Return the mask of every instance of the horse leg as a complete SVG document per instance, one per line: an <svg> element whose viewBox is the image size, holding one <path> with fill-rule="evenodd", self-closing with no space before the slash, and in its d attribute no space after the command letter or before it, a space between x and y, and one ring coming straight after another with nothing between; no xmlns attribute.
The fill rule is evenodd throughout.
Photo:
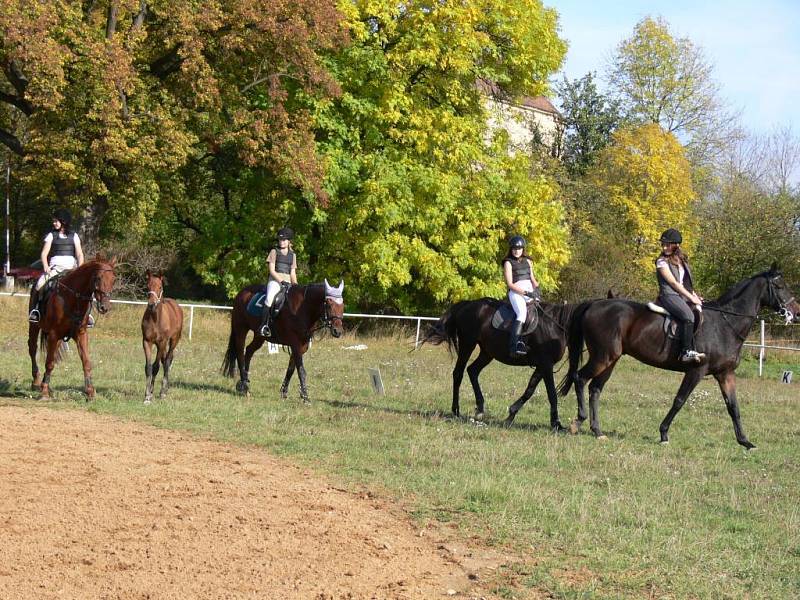
<svg viewBox="0 0 800 600"><path fill-rule="evenodd" d="M249 329L242 327L242 329L236 332L234 337L234 341L236 352L236 362L239 373L239 380L236 384L236 391L245 395L249 395L249 377L245 365L245 344Z"/></svg>
<svg viewBox="0 0 800 600"><path fill-rule="evenodd" d="M244 356L243 379L246 383L249 390L249 372L252 356L253 358L254 353L262 347L266 340L265 338L259 335L256 335L246 349Z"/></svg>
<svg viewBox="0 0 800 600"><path fill-rule="evenodd" d="M306 373L303 362L302 356L303 350L298 352L297 356L295 359L295 364L297 369L298 375L300 382L300 394L303 401L307 403L309 402L309 397L306 382Z"/></svg>
<svg viewBox="0 0 800 600"><path fill-rule="evenodd" d="M737 442L741 445L748 449L752 449L756 446L750 442L743 431L736 394L736 380L734 371L730 371L714 375L719 384L728 412L732 419Z"/></svg>
<svg viewBox="0 0 800 600"><path fill-rule="evenodd" d="M589 399L591 419L590 422L590 427L592 431L598 439L607 439L601 430L599 420L599 399L604 386L610 377L616 364L617 360L614 360L606 369L592 379L589 385Z"/></svg>
<svg viewBox="0 0 800 600"><path fill-rule="evenodd" d="M474 344L468 347L462 343L459 347L457 360L452 373L453 383L453 388L451 410L452 414L457 417L460 416L459 389L462 381L465 368L469 358L474 348Z"/></svg>
<svg viewBox="0 0 800 600"><path fill-rule="evenodd" d="M482 348L477 358L471 363L467 369L468 376L472 385L476 401L476 413L475 418L480 421L484 416L484 407L485 401L479 383L479 376L481 371L494 359L487 353Z"/></svg>
<svg viewBox="0 0 800 600"><path fill-rule="evenodd" d="M93 400L95 397L95 389L92 383L92 365L89 357L88 342L88 335L85 329L83 329L76 335L76 341L80 358L83 366L85 392L87 395L87 401Z"/></svg>
<svg viewBox="0 0 800 600"><path fill-rule="evenodd" d="M146 392L145 393L144 404L150 404L152 400L154 381L153 366L151 361L152 355L152 346L150 341L143 339L142 343L145 356Z"/></svg>
<svg viewBox="0 0 800 600"><path fill-rule="evenodd" d="M543 377L547 392L550 406L550 426L552 431L557 432L563 432L567 430L560 422L558 411L558 395L555 383L552 364L544 372ZM537 372L539 369L537 366Z"/></svg>
<svg viewBox="0 0 800 600"><path fill-rule="evenodd" d="M294 373L295 367L294 352L290 356L289 362L285 376L280 389L280 396L282 400L288 399L288 389L289 383Z"/></svg>
<svg viewBox="0 0 800 600"><path fill-rule="evenodd" d="M160 392L160 398L166 397L169 387L169 371L172 363L176 342L173 337L168 343L168 349L163 361L163 375L162 384Z"/></svg>
<svg viewBox="0 0 800 600"><path fill-rule="evenodd" d="M31 361L31 369L32 379L31 390L40 390L42 383L41 374L39 370L36 358L40 328L39 323L29 323L29 327L28 348Z"/></svg>
<svg viewBox="0 0 800 600"><path fill-rule="evenodd" d="M686 372L671 407L660 426L660 440L663 445L669 442L668 435L668 431L672 421L684 404L686 400L693 390L703 377L703 372L699 369L695 369Z"/></svg>
<svg viewBox="0 0 800 600"><path fill-rule="evenodd" d="M508 412L509 413L505 421L505 426L510 426L513 422L517 414L524 404L530 399L543 376L542 372L540 371L539 367L536 367L529 380L527 387L521 397L509 407Z"/></svg>
<svg viewBox="0 0 800 600"><path fill-rule="evenodd" d="M156 343L156 355L153 367L153 389L155 385L155 380L159 371L159 369L163 367L166 355L166 343L162 341ZM164 398L164 393L163 374L159 398Z"/></svg>
<svg viewBox="0 0 800 600"><path fill-rule="evenodd" d="M50 400L50 379L55 363L56 350L59 343L60 343L60 339L51 332L46 339L47 349L45 363L45 372L41 382L41 386L40 399L46 400Z"/></svg>
<svg viewBox="0 0 800 600"><path fill-rule="evenodd" d="M577 418L570 424L570 432L574 434L578 433L582 424L586 419L587 415L585 403L585 388L588 381L594 378L604 371L618 360L621 352L617 353L615 358L608 357L602 358L596 356L592 356L590 351L590 356L587 364L576 372L574 378L574 382L578 411Z"/></svg>

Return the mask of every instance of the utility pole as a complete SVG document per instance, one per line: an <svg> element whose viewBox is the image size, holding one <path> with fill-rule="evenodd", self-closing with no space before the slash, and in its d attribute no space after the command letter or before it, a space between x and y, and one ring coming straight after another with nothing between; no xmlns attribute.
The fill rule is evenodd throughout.
<svg viewBox="0 0 800 600"><path fill-rule="evenodd" d="M7 276L10 270L10 184L11 164L10 155L8 152L6 155L6 209L5 213L6 243L6 251L3 272L4 277Z"/></svg>

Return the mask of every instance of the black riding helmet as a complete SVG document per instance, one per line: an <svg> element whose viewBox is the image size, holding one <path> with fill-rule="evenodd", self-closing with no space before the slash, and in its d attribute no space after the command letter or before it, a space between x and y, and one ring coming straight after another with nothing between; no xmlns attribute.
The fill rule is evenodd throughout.
<svg viewBox="0 0 800 600"><path fill-rule="evenodd" d="M279 229L277 233L277 240L283 239L292 240L294 236L294 233L292 229L287 227L282 227L284 228Z"/></svg>
<svg viewBox="0 0 800 600"><path fill-rule="evenodd" d="M662 233L660 239L661 244L667 243L682 244L682 236L679 230L673 228L669 228Z"/></svg>
<svg viewBox="0 0 800 600"><path fill-rule="evenodd" d="M514 248L526 248L526 240L522 236L516 235L509 240L509 247L513 249Z"/></svg>
<svg viewBox="0 0 800 600"><path fill-rule="evenodd" d="M63 208L59 208L54 211L51 218L59 220L62 225L69 229L72 220L71 214L68 210Z"/></svg>

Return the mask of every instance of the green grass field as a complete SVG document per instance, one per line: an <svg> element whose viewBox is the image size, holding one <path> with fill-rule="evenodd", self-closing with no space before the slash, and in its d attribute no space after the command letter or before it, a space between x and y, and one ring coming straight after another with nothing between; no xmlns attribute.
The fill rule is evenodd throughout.
<svg viewBox="0 0 800 600"><path fill-rule="evenodd" d="M740 367L739 396L745 431L759 449L747 453L737 444L715 380L704 380L673 423L670 446L658 445L658 428L681 378L623 359L601 399L601 420L609 440L597 441L587 431L577 436L550 434L545 393L539 389L509 430L500 426L508 405L523 391L531 371L492 363L481 376L489 413L486 423L449 419L452 359L444 348L425 346L416 352L406 335L328 337L316 342L306 357L311 404L300 403L297 379L293 380L288 401L278 399L288 355L258 352L251 367L252 397L233 395L233 381L218 374L228 336L228 313L195 312L194 339L181 342L173 368L169 399L144 406L144 373L139 327L142 308L115 306L111 314L101 318L90 340L98 398L90 406L83 402L81 365L74 348L53 373L54 408L105 413L245 445L255 445L300 462L355 489L365 487L400 502L421 520L437 520L484 544L504 547L522 560L506 568L494 582L496 593L509 598L543 593L558 598L795 598L800 596L800 424L797 414L800 384L779 384L776 374L789 367L800 380L800 355L785 353L768 366L766 379L756 379L757 363L749 359ZM26 344L25 301L0 297L3 312L0 393L4 403L33 404ZM373 395L367 370L380 367L387 395ZM566 423L576 413L573 394L561 402L561 420ZM467 378L462 385L462 414L475 410ZM367 344L367 351L343 349L354 344Z"/></svg>

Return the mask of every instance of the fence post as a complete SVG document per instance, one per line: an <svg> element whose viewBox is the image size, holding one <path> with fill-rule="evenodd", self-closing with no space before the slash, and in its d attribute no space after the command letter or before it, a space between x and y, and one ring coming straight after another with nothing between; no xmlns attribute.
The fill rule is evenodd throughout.
<svg viewBox="0 0 800 600"><path fill-rule="evenodd" d="M193 319L194 315L194 305L190 305L189 329L189 334L188 336L190 341L192 338Z"/></svg>
<svg viewBox="0 0 800 600"><path fill-rule="evenodd" d="M763 363L765 355L765 321L762 319L760 322L760 340L759 363L759 377L761 377L763 372Z"/></svg>
<svg viewBox="0 0 800 600"><path fill-rule="evenodd" d="M415 350L418 346L419 342L419 337L421 322L421 318L418 318L417 321L416 335L415 342Z"/></svg>

